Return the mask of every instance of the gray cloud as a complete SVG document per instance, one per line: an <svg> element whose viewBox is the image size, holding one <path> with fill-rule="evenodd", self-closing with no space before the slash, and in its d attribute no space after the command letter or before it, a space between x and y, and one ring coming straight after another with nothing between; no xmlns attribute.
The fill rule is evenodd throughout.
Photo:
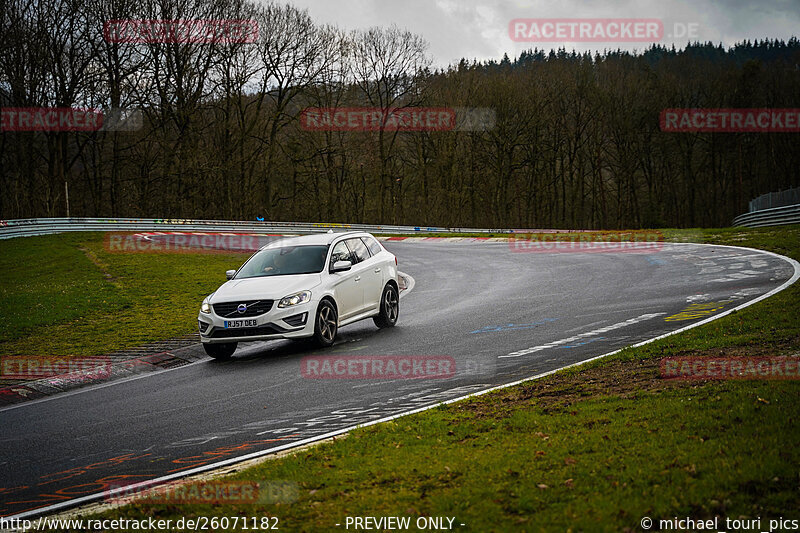
<svg viewBox="0 0 800 533"><path fill-rule="evenodd" d="M721 1L717 0L665 0L611 1L567 0L560 2L528 0L289 0L294 6L307 9L316 21L350 29L396 25L420 35L430 43L429 51L437 67L457 62L460 58L499 59L506 53L512 57L523 50L536 47L548 49L563 46L569 50L644 49L649 43L514 43L508 33L508 23L515 18L659 18L665 22L665 37L661 43L684 46L688 39L684 36L676 38L673 30L695 24L697 40L729 45L745 39L788 38L798 35L800 24L800 3L796 0L768 0L757 2L746 0Z"/></svg>

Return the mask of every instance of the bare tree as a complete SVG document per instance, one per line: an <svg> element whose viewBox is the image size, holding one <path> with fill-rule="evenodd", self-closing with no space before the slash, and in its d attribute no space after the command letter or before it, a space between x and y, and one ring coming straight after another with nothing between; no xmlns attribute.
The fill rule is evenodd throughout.
<svg viewBox="0 0 800 533"><path fill-rule="evenodd" d="M370 105L386 111L408 106L414 106L424 101L426 88L424 74L432 62L426 54L428 44L421 37L393 26L387 29L379 28L353 32L350 37L353 57L352 66L353 81L360 91L361 98ZM397 220L398 196L402 196L402 185L403 175L394 165L394 148L399 131L387 131L382 124L377 133L377 140L379 159L378 185L380 193L380 220ZM389 198L389 213L387 217L385 205L387 194ZM397 184L398 194L394 193Z"/></svg>

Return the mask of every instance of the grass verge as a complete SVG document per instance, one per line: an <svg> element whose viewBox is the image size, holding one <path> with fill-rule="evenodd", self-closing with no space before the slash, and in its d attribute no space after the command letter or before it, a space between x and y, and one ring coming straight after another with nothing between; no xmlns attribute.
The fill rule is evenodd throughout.
<svg viewBox="0 0 800 533"><path fill-rule="evenodd" d="M0 321L0 355L67 356L97 355L182 335L196 331L196 317L203 298L215 290L225 279L224 270L239 267L249 254L191 254L113 253L106 250L102 233L70 233L64 234L0 240L0 299L3 303Z"/></svg>

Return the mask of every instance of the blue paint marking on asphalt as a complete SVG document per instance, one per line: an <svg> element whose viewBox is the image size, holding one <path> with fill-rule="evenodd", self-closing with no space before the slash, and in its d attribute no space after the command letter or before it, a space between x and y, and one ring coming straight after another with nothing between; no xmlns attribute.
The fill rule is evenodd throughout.
<svg viewBox="0 0 800 533"><path fill-rule="evenodd" d="M666 261L656 258L653 257L648 255L646 258L649 263L653 265L662 265L666 264Z"/></svg>
<svg viewBox="0 0 800 533"><path fill-rule="evenodd" d="M479 329L469 332L472 333L483 333L523 329L530 329L551 322L558 320L554 318L546 318L539 321L530 323L520 324L493 325L489 326L485 326Z"/></svg>

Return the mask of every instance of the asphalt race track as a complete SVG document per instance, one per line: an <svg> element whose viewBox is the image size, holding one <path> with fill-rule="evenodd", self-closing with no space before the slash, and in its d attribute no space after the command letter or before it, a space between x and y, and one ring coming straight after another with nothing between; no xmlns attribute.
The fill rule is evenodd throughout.
<svg viewBox="0 0 800 533"><path fill-rule="evenodd" d="M714 246L665 244L663 249L650 253L513 253L507 243L443 242L386 242L387 247L398 256L400 269L415 278L415 286L401 301L400 321L394 329L378 330L370 320L343 328L334 348L320 352L303 343L279 341L241 345L233 361L219 362L206 358L187 366L0 409L0 515L33 515L54 510L53 505L71 505L103 492L111 484L129 483L193 472L220 462L298 442L345 428L412 410L582 361L689 325L735 307L777 288L795 273L792 264L776 256L751 250ZM313 355L358 356L410 355L451 357L456 363L455 373L446 379L310 379L301 375L302 358Z"/></svg>

